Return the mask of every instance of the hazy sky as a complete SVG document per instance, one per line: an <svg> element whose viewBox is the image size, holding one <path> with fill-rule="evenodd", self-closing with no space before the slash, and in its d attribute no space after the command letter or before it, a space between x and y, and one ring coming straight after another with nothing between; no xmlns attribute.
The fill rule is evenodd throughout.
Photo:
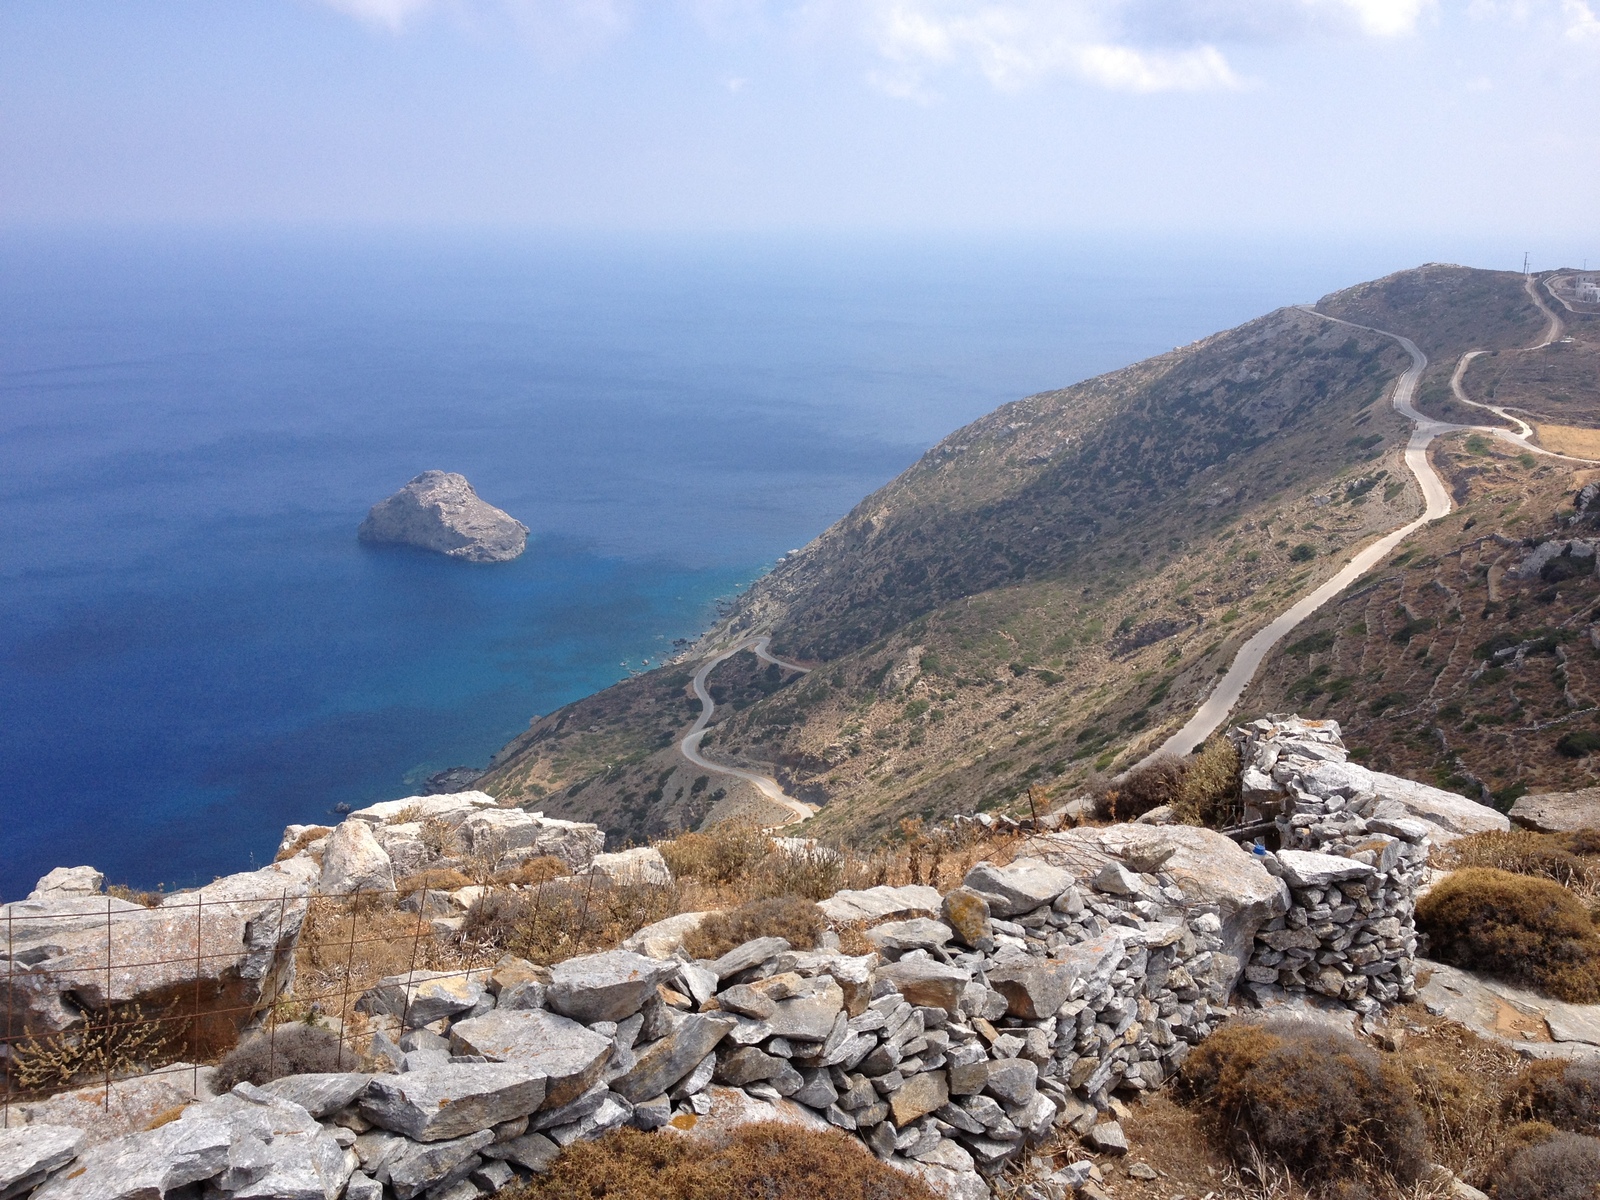
<svg viewBox="0 0 1600 1200"><path fill-rule="evenodd" d="M651 229L798 228L1373 233L1438 229L1512 239L1592 240L1600 213L1600 0L0 0L0 221L317 221Z"/></svg>

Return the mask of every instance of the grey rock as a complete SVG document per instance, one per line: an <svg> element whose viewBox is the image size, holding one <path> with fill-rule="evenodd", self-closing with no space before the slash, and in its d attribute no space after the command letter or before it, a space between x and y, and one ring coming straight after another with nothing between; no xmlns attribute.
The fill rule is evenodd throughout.
<svg viewBox="0 0 1600 1200"><path fill-rule="evenodd" d="M88 896L101 894L104 883L104 874L92 866L56 867L39 879L27 899L36 901L49 898L53 895Z"/></svg>
<svg viewBox="0 0 1600 1200"><path fill-rule="evenodd" d="M515 1177L513 1170L502 1160L489 1160L474 1170L469 1177L478 1187L492 1193L508 1185Z"/></svg>
<svg viewBox="0 0 1600 1200"><path fill-rule="evenodd" d="M866 939L880 951L902 952L915 949L938 950L950 941L953 935L951 927L943 922L927 918L913 918L905 921L890 922L873 927L866 932Z"/></svg>
<svg viewBox="0 0 1600 1200"><path fill-rule="evenodd" d="M1095 1149L1100 1152L1117 1156L1124 1155L1128 1152L1129 1146L1125 1133L1117 1121L1110 1121L1091 1126L1084 1139Z"/></svg>
<svg viewBox="0 0 1600 1200"><path fill-rule="evenodd" d="M480 1167L475 1165L468 1172L468 1178L444 1181L430 1189L428 1193L428 1200L479 1200L481 1189L471 1178L479 1173Z"/></svg>
<svg viewBox="0 0 1600 1200"><path fill-rule="evenodd" d="M844 992L831 977L825 977L811 994L778 1001L771 1016L765 1019L774 1036L822 1043L828 1039L844 1006Z"/></svg>
<svg viewBox="0 0 1600 1200"><path fill-rule="evenodd" d="M876 922L921 916L934 917L941 911L942 898L936 889L919 885L896 887L881 885L870 889L841 891L817 904L831 923Z"/></svg>
<svg viewBox="0 0 1600 1200"><path fill-rule="evenodd" d="M507 1063L546 1081L543 1102L546 1107L557 1108L573 1101L597 1082L614 1050L612 1040L572 1020L543 1010L509 1011L498 1009L481 1016L458 1022L451 1028L451 1042L457 1052L481 1055L492 1062Z"/></svg>
<svg viewBox="0 0 1600 1200"><path fill-rule="evenodd" d="M391 976L381 980L358 999L355 1006L359 1012L398 1017L405 1025L418 1027L474 1010L484 998L488 971L417 971L406 975Z"/></svg>
<svg viewBox="0 0 1600 1200"><path fill-rule="evenodd" d="M588 1140L627 1123L631 1119L633 1106L624 1099L609 1092L593 1112L574 1123L554 1127L549 1130L549 1136L560 1145L564 1147L581 1140Z"/></svg>
<svg viewBox="0 0 1600 1200"><path fill-rule="evenodd" d="M364 821L345 820L328 837L324 850L318 891L331 895L343 895L355 892L390 892L394 890L395 880L390 856Z"/></svg>
<svg viewBox="0 0 1600 1200"><path fill-rule="evenodd" d="M984 1089L1005 1103L1012 1105L1024 1105L1031 1101L1036 1092L1039 1067L1029 1059L1006 1059L1002 1060L991 1060Z"/></svg>
<svg viewBox="0 0 1600 1200"><path fill-rule="evenodd" d="M384 1169L389 1183L399 1200L408 1200L424 1191L466 1177L480 1162L478 1152L492 1144L492 1134L486 1128L454 1139L425 1144L409 1143L388 1161Z"/></svg>
<svg viewBox="0 0 1600 1200"><path fill-rule="evenodd" d="M971 980L971 973L963 968L929 959L904 959L879 967L878 978L893 985L910 1004L938 1008L952 1013L958 1011L962 994Z"/></svg>
<svg viewBox="0 0 1600 1200"><path fill-rule="evenodd" d="M713 1051L735 1024L732 1019L705 1014L687 1016L672 1033L656 1042L643 1052L632 1069L612 1082L611 1089L635 1104L668 1092L682 1080Z"/></svg>
<svg viewBox="0 0 1600 1200"><path fill-rule="evenodd" d="M1080 985L1085 978L1082 958L1065 960L1030 959L1013 965L989 970L988 977L990 987L1006 996L1008 1014L1019 1018L1038 1019L1054 1017L1062 1004L1072 997L1075 985Z"/></svg>
<svg viewBox="0 0 1600 1200"><path fill-rule="evenodd" d="M670 959L681 949L685 938L699 927L711 914L710 910L675 914L645 927L623 941L620 948L652 958Z"/></svg>
<svg viewBox="0 0 1600 1200"><path fill-rule="evenodd" d="M574 1100L558 1108L548 1109L535 1115L530 1122L530 1129L536 1132L552 1130L558 1127L575 1124L597 1111L611 1092L605 1083L598 1083Z"/></svg>
<svg viewBox="0 0 1600 1200"><path fill-rule="evenodd" d="M1292 887L1322 887L1345 880L1368 877L1374 873L1373 868L1355 860L1336 855L1309 851L1280 850L1275 854L1283 872L1283 879Z"/></svg>
<svg viewBox="0 0 1600 1200"><path fill-rule="evenodd" d="M729 951L717 959L701 965L720 980L728 978L786 952L790 949L790 942L780 937L764 937L751 940Z"/></svg>
<svg viewBox="0 0 1600 1200"><path fill-rule="evenodd" d="M1600 829L1600 788L1588 788L1572 792L1526 795L1519 798L1513 803L1509 812L1510 820L1519 826L1540 832L1555 833Z"/></svg>
<svg viewBox="0 0 1600 1200"><path fill-rule="evenodd" d="M747 985L737 985L723 990L717 996L719 1006L724 1010L736 1013L758 1020L766 1020L776 1011L776 1002L764 992Z"/></svg>
<svg viewBox="0 0 1600 1200"><path fill-rule="evenodd" d="M615 950L568 959L553 966L546 992L546 1004L556 1012L586 1024L598 1021L620 1021L638 1012L657 987L678 972L678 964L652 959L623 950Z"/></svg>
<svg viewBox="0 0 1600 1200"><path fill-rule="evenodd" d="M928 1114L936 1111L949 1101L949 1093L946 1077L943 1072L925 1072L910 1077L901 1087L891 1094L889 1101L892 1117L895 1124L902 1128Z"/></svg>
<svg viewBox="0 0 1600 1200"><path fill-rule="evenodd" d="M383 1192L383 1184L360 1171L352 1174L346 1185L345 1200L382 1200Z"/></svg>
<svg viewBox="0 0 1600 1200"><path fill-rule="evenodd" d="M485 1157L507 1161L537 1174L547 1173L551 1162L559 1155L560 1148L553 1140L535 1131L506 1143L486 1147L483 1151Z"/></svg>
<svg viewBox="0 0 1600 1200"><path fill-rule="evenodd" d="M373 1077L359 1073L309 1073L284 1077L262 1085L262 1091L273 1097L303 1107L312 1117L320 1119L348 1106L364 1092Z"/></svg>
<svg viewBox="0 0 1600 1200"><path fill-rule="evenodd" d="M272 1096L248 1084L240 1084L229 1094L191 1108L177 1121L218 1119L227 1123L231 1134L227 1168L217 1179L216 1186L240 1200L336 1200L357 1160L301 1106Z"/></svg>
<svg viewBox="0 0 1600 1200"><path fill-rule="evenodd" d="M525 525L480 499L466 478L457 473L429 470L415 477L393 495L373 506L358 530L358 539L371 544L404 544L472 562L484 563L509 561L519 556L525 548L528 530Z"/></svg>
<svg viewBox="0 0 1600 1200"><path fill-rule="evenodd" d="M375 1076L361 1103L360 1112L368 1121L422 1143L453 1139L538 1110L546 1098L546 1077L532 1074L517 1064L491 1062L480 1064L451 1064L393 1076Z"/></svg>
<svg viewBox="0 0 1600 1200"><path fill-rule="evenodd" d="M1141 896L1145 890L1143 882L1138 875L1119 863L1108 863L1095 875L1094 885L1097 890L1113 895L1125 897Z"/></svg>
<svg viewBox="0 0 1600 1200"><path fill-rule="evenodd" d="M714 1078L717 1082L739 1087L762 1080L770 1079L789 1067L785 1060L768 1054L754 1046L745 1046L718 1057Z"/></svg>
<svg viewBox="0 0 1600 1200"><path fill-rule="evenodd" d="M680 1083L670 1090L669 1095L672 1100L680 1100L703 1091L712 1081L716 1065L715 1055L707 1055Z"/></svg>
<svg viewBox="0 0 1600 1200"><path fill-rule="evenodd" d="M791 1095L791 1099L817 1109L826 1109L838 1101L839 1093L827 1071L822 1069L802 1070L803 1085Z"/></svg>
<svg viewBox="0 0 1600 1200"><path fill-rule="evenodd" d="M74 1171L56 1175L32 1194L43 1200L154 1200L174 1189L213 1178L227 1169L232 1138L229 1125L225 1121L197 1119L176 1121L147 1132L132 1134L94 1146L82 1154Z"/></svg>
<svg viewBox="0 0 1600 1200"><path fill-rule="evenodd" d="M991 914L1003 917L1029 912L1050 903L1075 882L1076 876L1072 872L1053 865L1043 859L1025 857L1001 868L988 863L979 863L969 871L963 882L966 887L983 894L988 899Z"/></svg>
<svg viewBox="0 0 1600 1200"><path fill-rule="evenodd" d="M673 882L673 876L659 850L646 846L619 852L595 854L589 870L606 876L615 882L626 884L640 884L652 886L670 886ZM652 955L649 957L668 957Z"/></svg>
<svg viewBox="0 0 1600 1200"><path fill-rule="evenodd" d="M669 1122L672 1116L672 1103L667 1096L661 1095L635 1104L633 1110L633 1123L637 1128L647 1131L661 1128Z"/></svg>
<svg viewBox="0 0 1600 1200"><path fill-rule="evenodd" d="M30 1124L0 1131L0 1200L6 1200L30 1190L45 1179L48 1174L72 1161L88 1140L82 1130L67 1126Z"/></svg>

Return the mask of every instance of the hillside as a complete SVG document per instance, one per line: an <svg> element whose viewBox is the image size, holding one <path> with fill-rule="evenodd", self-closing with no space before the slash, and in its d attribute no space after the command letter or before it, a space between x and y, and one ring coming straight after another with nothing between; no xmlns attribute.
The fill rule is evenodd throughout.
<svg viewBox="0 0 1600 1200"><path fill-rule="evenodd" d="M1336 569L1351 549L1421 512L1420 492L1400 457L1410 426L1382 401L1408 360L1393 340L1288 308L1127 369L1011 403L954 434L752 588L681 664L629 680L540 720L498 755L487 790L554 814L598 821L619 838L639 839L762 807L745 784L690 769L673 744L699 711L686 689L693 662L754 632L770 632L774 654L815 668L804 676L738 654L710 675L717 719L703 746L710 758L772 772L792 794L825 806L808 827L823 835L858 836L892 827L900 818L1020 803L1030 785L1061 793L1131 762L1187 717L1245 637ZM1460 352L1481 348L1494 364L1538 338L1547 321L1516 274L1431 266L1325 297L1322 311L1412 336L1432 359L1421 392L1446 388ZM1489 514L1517 490L1521 537L1571 494L1572 473L1550 461L1531 467L1459 437L1445 453L1456 489L1485 494L1470 532L1455 517L1429 530L1411 563L1488 534ZM1345 680L1346 665L1309 662L1305 648L1273 657L1245 708L1294 707L1290 692L1306 673ZM1404 688L1362 674L1315 695L1332 713ZM1368 635L1343 634L1329 652L1345 654L1396 632L1375 619Z"/></svg>

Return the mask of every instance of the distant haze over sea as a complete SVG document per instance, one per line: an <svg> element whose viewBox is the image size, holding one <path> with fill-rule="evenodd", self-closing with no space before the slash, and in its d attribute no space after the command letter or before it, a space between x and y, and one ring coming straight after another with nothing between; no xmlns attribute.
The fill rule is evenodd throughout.
<svg viewBox="0 0 1600 1200"><path fill-rule="evenodd" d="M430 772L482 763L535 715L608 685L706 625L715 602L812 537L952 429L1012 398L1075 381L1412 261L1393 249L1188 248L1055 242L639 238L602 240L333 233L11 233L0 236L0 844L0 899L15 899L51 866L93 863L119 883L187 886L271 860L284 823L337 820L335 809L417 792ZM427 467L459 472L533 531L521 560L487 568L355 541L368 507Z"/></svg>

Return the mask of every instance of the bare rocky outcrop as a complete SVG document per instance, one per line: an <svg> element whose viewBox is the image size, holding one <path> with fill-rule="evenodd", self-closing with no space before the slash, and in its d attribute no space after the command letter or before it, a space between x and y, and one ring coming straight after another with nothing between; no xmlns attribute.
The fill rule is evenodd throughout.
<svg viewBox="0 0 1600 1200"><path fill-rule="evenodd" d="M1600 830L1600 788L1587 788L1572 792L1525 795L1514 802L1509 812L1510 819L1518 826L1539 832L1552 833L1568 833L1586 830Z"/></svg>
<svg viewBox="0 0 1600 1200"><path fill-rule="evenodd" d="M379 544L404 544L477 563L502 562L517 558L525 548L528 528L510 515L480 499L464 475L430 469L414 478L395 494L373 507L357 532L364 542Z"/></svg>

